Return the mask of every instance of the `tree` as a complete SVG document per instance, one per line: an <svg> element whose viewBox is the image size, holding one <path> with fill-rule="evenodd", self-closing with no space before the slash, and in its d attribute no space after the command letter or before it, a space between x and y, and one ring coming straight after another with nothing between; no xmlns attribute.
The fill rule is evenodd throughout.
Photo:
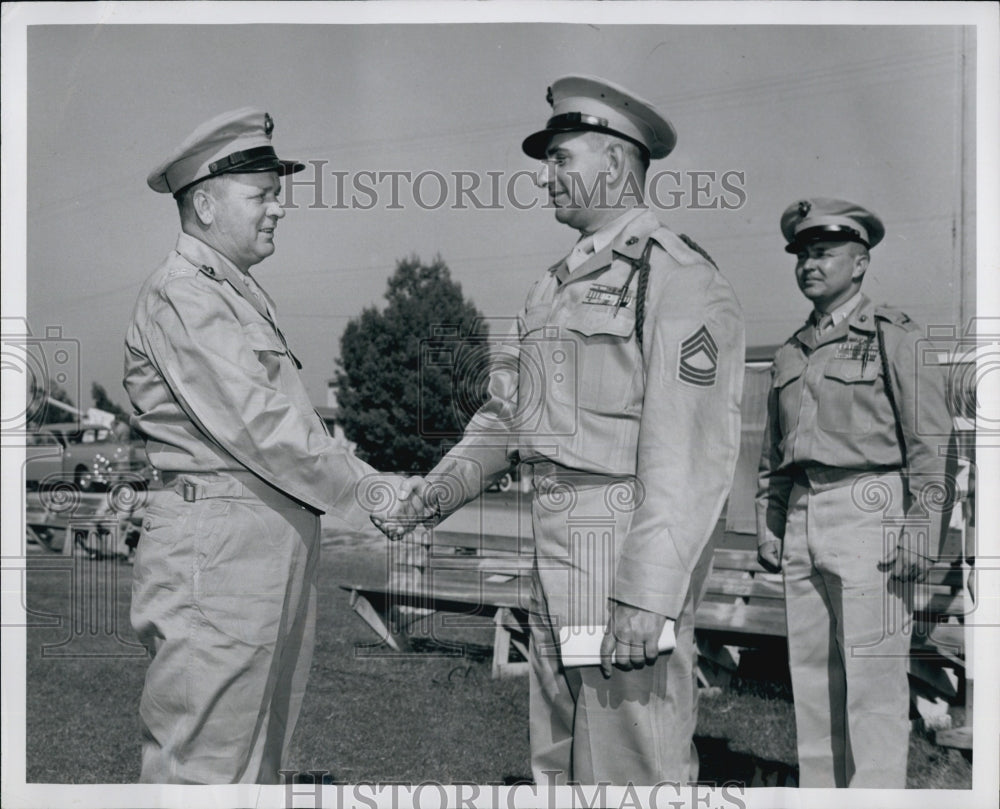
<svg viewBox="0 0 1000 809"><path fill-rule="evenodd" d="M488 371L489 349L485 334L476 331L484 321L473 303L464 299L460 284L451 280L450 271L439 256L427 266L414 256L398 261L394 275L389 279L384 312L370 306L348 323L341 340L341 349L335 381L338 400L338 419L348 438L357 444L357 454L381 470L425 472L439 459L447 445L459 437L466 423L485 398Z"/></svg>
<svg viewBox="0 0 1000 809"><path fill-rule="evenodd" d="M97 382L93 382L91 390L91 395L94 403L94 407L105 412L112 413L120 420L127 424L129 420L128 415L124 409L110 399L105 388Z"/></svg>
<svg viewBox="0 0 1000 809"><path fill-rule="evenodd" d="M32 375L30 379L28 391L27 425L28 429L36 429L41 426L48 424L70 421L74 418L68 411L52 404L52 400L63 403L75 409L75 405L68 393L55 379L49 378L47 385L43 385Z"/></svg>
<svg viewBox="0 0 1000 809"><path fill-rule="evenodd" d="M115 415L119 425L114 425L114 431L120 440L141 440L142 436L130 426L130 420L128 412L116 403L111 400L105 388L95 381L90 389L95 408Z"/></svg>

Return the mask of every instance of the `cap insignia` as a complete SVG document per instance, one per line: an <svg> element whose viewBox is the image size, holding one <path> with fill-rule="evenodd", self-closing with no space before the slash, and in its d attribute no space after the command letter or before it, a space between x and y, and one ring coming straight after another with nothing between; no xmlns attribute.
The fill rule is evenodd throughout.
<svg viewBox="0 0 1000 809"><path fill-rule="evenodd" d="M274 123L272 118L269 114L265 112L264 127L265 134L269 140L274 128Z"/></svg>
<svg viewBox="0 0 1000 809"><path fill-rule="evenodd" d="M799 215L803 218L807 217L812 207L812 203L807 200L803 200L798 203L798 211Z"/></svg>
<svg viewBox="0 0 1000 809"><path fill-rule="evenodd" d="M551 85L547 89L546 101L551 107L553 104L553 95Z"/></svg>

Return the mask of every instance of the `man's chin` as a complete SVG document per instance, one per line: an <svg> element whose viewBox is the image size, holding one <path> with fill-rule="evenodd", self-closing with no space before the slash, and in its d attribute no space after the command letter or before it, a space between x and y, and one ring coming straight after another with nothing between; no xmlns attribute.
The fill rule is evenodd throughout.
<svg viewBox="0 0 1000 809"><path fill-rule="evenodd" d="M268 243L266 244L260 245L256 251L256 260L254 263L259 263L266 258L272 255L275 251L275 247L273 243Z"/></svg>
<svg viewBox="0 0 1000 809"><path fill-rule="evenodd" d="M555 217L558 222L572 226L579 215L579 210L574 208L560 207L555 208Z"/></svg>

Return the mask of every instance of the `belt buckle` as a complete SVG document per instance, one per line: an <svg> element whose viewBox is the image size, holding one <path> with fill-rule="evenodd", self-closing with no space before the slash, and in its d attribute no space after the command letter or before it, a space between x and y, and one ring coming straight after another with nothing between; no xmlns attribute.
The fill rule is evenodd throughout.
<svg viewBox="0 0 1000 809"><path fill-rule="evenodd" d="M186 480L183 484L183 498L185 502L195 502L197 499L197 489L195 483Z"/></svg>

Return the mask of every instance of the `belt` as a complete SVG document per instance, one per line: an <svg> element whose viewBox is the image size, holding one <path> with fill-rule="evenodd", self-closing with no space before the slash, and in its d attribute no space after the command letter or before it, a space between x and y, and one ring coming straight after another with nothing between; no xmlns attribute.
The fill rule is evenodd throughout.
<svg viewBox="0 0 1000 809"><path fill-rule="evenodd" d="M593 485L609 485L621 481L631 481L635 479L635 475L612 475L580 470L564 466L549 461L531 462L532 479L536 488L543 482L550 485L562 483L568 483L576 486Z"/></svg>
<svg viewBox="0 0 1000 809"><path fill-rule="evenodd" d="M277 508L303 508L315 511L270 485L252 473L239 471L227 471L225 472L163 472L161 478L165 488L172 490L183 497L186 502L195 502L201 500L216 498L253 498Z"/></svg>
<svg viewBox="0 0 1000 809"><path fill-rule="evenodd" d="M879 467L864 469L832 467L815 465L807 467L795 467L788 473L794 484L807 488L833 488L839 486L850 485L859 478L889 474L898 474L901 470L897 467Z"/></svg>

